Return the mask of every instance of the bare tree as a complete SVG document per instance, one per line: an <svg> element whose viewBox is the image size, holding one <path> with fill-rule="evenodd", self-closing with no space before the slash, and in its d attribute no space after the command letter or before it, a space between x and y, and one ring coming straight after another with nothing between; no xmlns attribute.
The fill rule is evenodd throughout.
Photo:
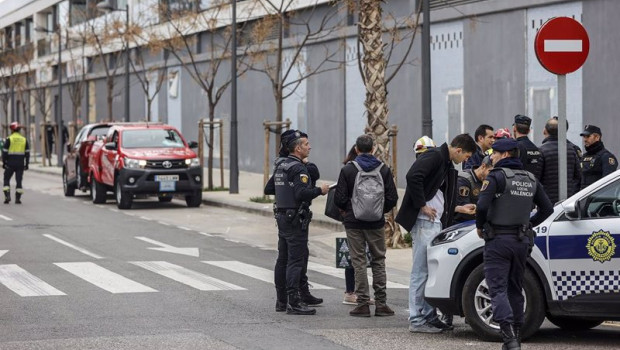
<svg viewBox="0 0 620 350"><path fill-rule="evenodd" d="M161 43L157 41L150 41L144 46L136 49L134 59L130 60L130 65L145 95L146 103L146 121L148 122L152 121L152 105L154 100L158 95L163 85L163 83L167 78L166 72L167 70L167 55L164 55L164 61L160 64L148 65L145 63L144 50L148 50L152 53L162 52Z"/></svg>
<svg viewBox="0 0 620 350"><path fill-rule="evenodd" d="M82 113L82 104L84 97L84 91L86 84L86 76L89 70L89 61L85 54L85 50L88 34L84 27L70 31L66 29L67 47L67 51L71 65L71 70L67 64L67 87L72 105L72 122L77 126L78 118ZM79 47L74 45L79 43Z"/></svg>
<svg viewBox="0 0 620 350"><path fill-rule="evenodd" d="M243 63L248 65L251 70L264 73L270 81L276 106L276 121L280 123L283 119L283 101L294 93L303 81L315 75L340 68L339 66L329 66L328 63L343 63L336 59L342 47L332 48L321 42L332 37L336 31L343 27L344 18L339 18L342 8L338 2L334 2L328 10L323 14L316 5L300 10L293 10L296 0L257 0L261 7L266 14L256 21L250 34L252 48L246 56L248 61ZM310 65L305 56L305 50L311 43L315 49L321 44L325 53L322 60L314 66ZM290 51L290 66L284 67L284 50ZM276 148L280 143L280 127L276 128Z"/></svg>
<svg viewBox="0 0 620 350"><path fill-rule="evenodd" d="M205 93L208 105L208 118L212 123L215 117L216 108L224 93L231 83L232 79L229 69L222 70L223 63L230 61L230 52L232 44L232 29L228 27L221 28L220 19L228 14L229 1L212 1L211 7L205 11L199 11L198 5L174 9L166 8L163 4L159 13L164 13L169 20L168 25L169 30L160 41L165 43L164 47L168 53L172 54L190 76ZM213 190L213 153L214 127L211 122L209 126L207 174L208 181L207 188ZM198 49L201 45L197 36L198 32L206 33L207 43L205 53ZM248 67L239 67L237 73L238 77L246 72ZM243 28L242 24L237 30Z"/></svg>
<svg viewBox="0 0 620 350"><path fill-rule="evenodd" d="M4 91L0 96L2 103L2 108L5 116L4 125L8 126L12 120L12 115L16 112L13 110L9 112L9 107L14 96L15 90L19 88L20 78L20 73L22 72L24 63L27 61L26 57L22 51L15 49L4 51L0 56L0 76L2 80L2 87Z"/></svg>
<svg viewBox="0 0 620 350"><path fill-rule="evenodd" d="M365 104L368 122L364 132L374 134L377 142L376 156L387 164L392 163L389 154L389 112L387 98L387 86L407 62L411 62L410 55L418 26L421 7L418 7L414 16L415 21L407 21L403 27L409 32L405 36L407 45L405 54L397 61L390 64L395 48L402 42L401 29L394 15L388 16L392 25L386 28L384 24L381 2L374 0L359 0L359 11L360 21L358 25L358 39L363 49L363 56L360 61L360 70L366 89L366 97ZM386 244L395 248L404 246L404 241L399 227L394 221L397 210L394 209L386 215ZM349 9L355 9L358 5L356 1L348 0ZM390 39L387 45L383 41L384 33L388 33ZM386 78L386 68L389 64L393 72ZM358 49L358 55L362 54Z"/></svg>

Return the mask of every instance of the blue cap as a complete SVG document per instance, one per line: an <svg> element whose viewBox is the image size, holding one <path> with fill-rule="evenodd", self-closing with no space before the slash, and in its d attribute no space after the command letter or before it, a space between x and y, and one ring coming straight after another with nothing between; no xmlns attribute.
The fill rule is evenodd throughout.
<svg viewBox="0 0 620 350"><path fill-rule="evenodd" d="M492 148L494 151L503 152L511 151L512 150L518 148L518 144L516 140L511 138L503 138L497 140L493 143Z"/></svg>

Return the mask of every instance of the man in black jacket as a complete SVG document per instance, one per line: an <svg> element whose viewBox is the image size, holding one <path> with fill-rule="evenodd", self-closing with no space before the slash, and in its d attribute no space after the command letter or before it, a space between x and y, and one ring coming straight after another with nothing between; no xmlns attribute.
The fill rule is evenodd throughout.
<svg viewBox="0 0 620 350"><path fill-rule="evenodd" d="M355 288L358 306L350 312L350 316L366 317L370 316L368 279L366 270L367 260L365 250L366 244L372 256L370 264L373 276L373 287L375 294L375 316L391 316L395 314L386 303L386 285L385 256L386 251L384 214L390 211L397 203L398 195L391 170L373 155L374 147L374 140L369 134L357 137L356 144L357 157L342 168L335 191L334 203L344 212L344 224L349 245L351 261L355 272ZM372 219L357 217L353 204L356 199L354 194L357 177L378 171L382 181L383 187L369 189L369 194L382 195L383 198L368 198L375 203L384 203L380 213L376 213L379 219L369 221ZM371 180L371 184L377 184L376 180ZM361 215L358 208L357 216Z"/></svg>
<svg viewBox="0 0 620 350"><path fill-rule="evenodd" d="M601 139L603 133L599 127L592 125L586 125L585 129L580 135L583 139L586 151L581 162L582 182L581 180L582 189L616 170L618 166L616 157L606 149Z"/></svg>
<svg viewBox="0 0 620 350"><path fill-rule="evenodd" d="M476 129L474 134L474 138L477 144L477 149L468 160L463 163L463 170L475 168L479 166L486 153L491 147L495 140L494 131L492 127L486 124L482 124Z"/></svg>
<svg viewBox="0 0 620 350"><path fill-rule="evenodd" d="M527 136L530 132L530 128L532 120L528 117L523 115L516 115L514 119L513 129L513 133L519 147L519 157L525 170L531 172L539 182L542 176L543 162L544 160L539 149Z"/></svg>
<svg viewBox="0 0 620 350"><path fill-rule="evenodd" d="M544 158L542 176L540 181L552 204L554 204L559 201L558 145L558 120L554 118L550 118L547 122L543 131L545 138L542 144L539 148ZM579 162L575 149L567 143L567 194L569 197L576 193L580 188L581 176L579 168Z"/></svg>
<svg viewBox="0 0 620 350"><path fill-rule="evenodd" d="M450 206L446 209L443 195L439 187L452 188L451 193L446 194L446 198L454 198L454 190L456 182L456 176L452 177L450 181L446 181L450 172L455 172L453 162L458 164L468 159L476 149L476 144L472 137L467 134L463 134L455 137L449 145L445 143L441 146L427 151L419 156L406 175L407 185L405 195L396 220L404 229L411 233L413 241L413 259L409 295L409 328L410 332L437 333L450 328L438 319L435 309L424 300L424 291L428 273L428 267L426 259L426 250L431 241L441 230L441 223L439 219L444 211L450 215L454 213L454 208Z"/></svg>

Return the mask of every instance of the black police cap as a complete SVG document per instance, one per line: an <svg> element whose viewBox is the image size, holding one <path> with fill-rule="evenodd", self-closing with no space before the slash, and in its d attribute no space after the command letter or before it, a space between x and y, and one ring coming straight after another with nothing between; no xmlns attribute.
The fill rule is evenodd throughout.
<svg viewBox="0 0 620 350"><path fill-rule="evenodd" d="M594 125L586 125L583 132L579 135L582 136L588 136L594 133L598 134L602 136L602 133L600 128Z"/></svg>
<svg viewBox="0 0 620 350"><path fill-rule="evenodd" d="M530 127L532 122L531 118L528 117L524 115L516 115L514 118L514 124L522 124L527 126Z"/></svg>
<svg viewBox="0 0 620 350"><path fill-rule="evenodd" d="M492 148L494 151L503 152L511 151L512 150L518 148L518 144L516 140L512 138L503 138L497 140L492 144Z"/></svg>

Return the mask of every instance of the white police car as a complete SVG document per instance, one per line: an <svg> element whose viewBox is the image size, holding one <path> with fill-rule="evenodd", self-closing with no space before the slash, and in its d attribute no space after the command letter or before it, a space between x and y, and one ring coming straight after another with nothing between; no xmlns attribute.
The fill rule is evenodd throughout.
<svg viewBox="0 0 620 350"><path fill-rule="evenodd" d="M524 325L522 329L523 338L527 338L536 332L546 317L560 328L574 330L586 330L597 326L606 320L620 320L620 250L617 246L620 242L620 169L586 188L564 201L555 205L553 214L535 229L537 236L534 249L528 262L524 280L524 292L526 300ZM432 241L428 251L429 274L425 292L426 300L444 312L464 316L467 322L481 338L488 340L498 340L498 325L493 322L490 299L483 271L483 240L478 238L473 220L444 230Z"/></svg>

